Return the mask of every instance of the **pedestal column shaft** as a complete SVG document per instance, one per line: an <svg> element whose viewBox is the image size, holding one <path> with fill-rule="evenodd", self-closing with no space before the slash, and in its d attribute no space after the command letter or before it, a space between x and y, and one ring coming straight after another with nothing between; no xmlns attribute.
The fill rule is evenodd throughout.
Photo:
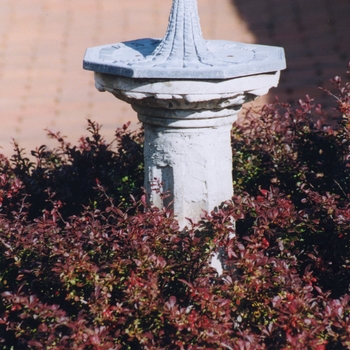
<svg viewBox="0 0 350 350"><path fill-rule="evenodd" d="M150 202L159 207L167 206L172 202L171 207L182 228L188 223L186 217L190 218L195 221L199 220L204 211L209 212L226 200L231 198L233 194L232 177L232 155L230 133L232 125L228 117L228 123L214 128L186 128L176 129L144 124L145 132L144 150L145 170L145 188L150 197ZM169 197L164 199L151 188L157 181L162 183L162 192L168 192Z"/></svg>

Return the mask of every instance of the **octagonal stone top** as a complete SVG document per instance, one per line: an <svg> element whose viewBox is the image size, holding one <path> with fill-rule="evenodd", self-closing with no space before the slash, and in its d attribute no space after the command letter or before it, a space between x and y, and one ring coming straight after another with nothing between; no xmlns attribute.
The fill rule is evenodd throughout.
<svg viewBox="0 0 350 350"><path fill-rule="evenodd" d="M148 38L89 48L86 52L83 63L84 69L115 75L135 78L186 79L225 79L278 71L286 68L285 56L283 48L218 40L207 41L203 39L200 26L196 0L173 0L173 4L166 33L163 39Z"/></svg>

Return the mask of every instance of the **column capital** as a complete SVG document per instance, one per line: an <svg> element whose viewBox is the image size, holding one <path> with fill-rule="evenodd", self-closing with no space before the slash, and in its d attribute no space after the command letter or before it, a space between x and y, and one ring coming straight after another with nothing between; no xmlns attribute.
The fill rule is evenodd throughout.
<svg viewBox="0 0 350 350"><path fill-rule="evenodd" d="M220 124L233 123L236 119L236 115L244 103L254 100L258 96L265 94L272 86L277 86L279 78L279 70L278 72L221 80L149 79L139 79L124 77L117 77L111 74L95 73L95 85L99 91L108 91L118 98L130 104L137 113L141 122L154 125L177 128L206 127L215 127Z"/></svg>

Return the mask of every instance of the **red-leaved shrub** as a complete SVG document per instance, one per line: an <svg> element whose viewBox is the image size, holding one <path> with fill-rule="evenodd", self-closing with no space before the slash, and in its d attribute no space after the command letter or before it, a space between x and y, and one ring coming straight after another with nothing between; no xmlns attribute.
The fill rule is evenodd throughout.
<svg viewBox="0 0 350 350"><path fill-rule="evenodd" d="M318 107L314 107L311 100L301 101L299 110L293 110L287 106L269 106L247 117L245 125L234 125L232 136L235 196L211 213L204 213L201 221L180 231L170 211L147 206L142 190L142 131L130 133L126 127L117 131L117 150L101 138L97 123L89 122L90 137L83 139L77 147L70 146L58 135L51 135L61 143L58 149L49 152L44 146L32 153L37 163L31 163L17 145L13 159L0 158L0 349L133 349L308 349L313 350L350 349L349 240L350 210L349 202L350 116L350 85L342 86L338 77L334 82L339 87L337 120L329 127L322 119L317 119ZM225 272L220 277L208 262L214 253L218 251L224 262Z"/></svg>

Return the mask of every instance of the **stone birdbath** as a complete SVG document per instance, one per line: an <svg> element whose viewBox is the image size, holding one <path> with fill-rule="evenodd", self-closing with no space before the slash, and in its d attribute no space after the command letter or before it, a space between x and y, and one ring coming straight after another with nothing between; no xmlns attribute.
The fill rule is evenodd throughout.
<svg viewBox="0 0 350 350"><path fill-rule="evenodd" d="M232 172L231 128L243 104L267 93L271 87L277 86L281 70L286 68L284 52L283 48L218 40L204 40L201 31L196 0L173 0L167 31L163 39L147 38L90 48L86 52L83 64L84 68L95 72L95 86L100 91L108 91L118 98L130 104L137 114L144 127L145 188L149 196L149 202L159 207L171 205L180 227L185 227L188 217L196 222L205 211L209 212L233 195ZM163 190L169 193L169 197L165 198L151 189L155 180L162 182Z"/></svg>

